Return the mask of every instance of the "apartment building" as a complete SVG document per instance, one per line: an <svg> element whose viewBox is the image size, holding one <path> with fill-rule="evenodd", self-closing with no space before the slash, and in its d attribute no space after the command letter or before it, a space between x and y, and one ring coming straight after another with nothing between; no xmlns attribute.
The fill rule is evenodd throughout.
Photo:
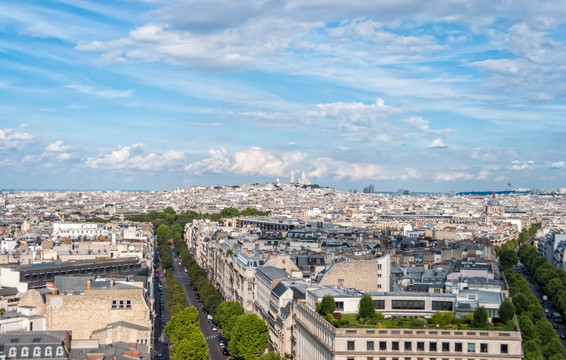
<svg viewBox="0 0 566 360"><path fill-rule="evenodd" d="M417 329L359 328L336 328L329 323L308 304L303 301L296 301L294 312L294 339L295 345L293 353L294 359L301 360L371 360L482 360L487 359L494 360L523 359L520 331L491 331L431 329L427 328Z"/></svg>

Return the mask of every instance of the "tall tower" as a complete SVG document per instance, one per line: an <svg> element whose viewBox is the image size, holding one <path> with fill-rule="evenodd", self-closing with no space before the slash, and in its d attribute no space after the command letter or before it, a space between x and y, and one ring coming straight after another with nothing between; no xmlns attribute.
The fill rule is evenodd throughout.
<svg viewBox="0 0 566 360"><path fill-rule="evenodd" d="M291 171L290 179L290 183L294 183L295 181L295 177L294 170Z"/></svg>

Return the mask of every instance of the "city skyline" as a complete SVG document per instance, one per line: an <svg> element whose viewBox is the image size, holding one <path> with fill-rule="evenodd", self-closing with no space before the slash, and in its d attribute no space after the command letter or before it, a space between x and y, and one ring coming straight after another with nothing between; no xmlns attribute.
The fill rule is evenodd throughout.
<svg viewBox="0 0 566 360"><path fill-rule="evenodd" d="M561 0L540 4L524 1L504 2L445 1L433 7L418 1L341 2L253 1L237 4L226 1L131 1L107 3L62 0L37 3L28 1L0 5L0 173L0 189L132 189L159 190L196 185L230 185L274 181L288 182L291 172L304 172L313 183L343 189L359 189L372 184L376 191L395 191L399 188L417 192L484 191L512 188L566 188L565 118L566 72L564 68L566 7Z"/></svg>

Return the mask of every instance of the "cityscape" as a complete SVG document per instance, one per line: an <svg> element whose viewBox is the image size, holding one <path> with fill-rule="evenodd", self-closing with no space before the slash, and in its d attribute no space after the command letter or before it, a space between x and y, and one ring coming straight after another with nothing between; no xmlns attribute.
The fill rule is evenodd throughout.
<svg viewBox="0 0 566 360"><path fill-rule="evenodd" d="M566 360L566 116L566 4L562 1L402 1L134 0L106 2L87 0L20 1L0 3L0 360Z"/></svg>

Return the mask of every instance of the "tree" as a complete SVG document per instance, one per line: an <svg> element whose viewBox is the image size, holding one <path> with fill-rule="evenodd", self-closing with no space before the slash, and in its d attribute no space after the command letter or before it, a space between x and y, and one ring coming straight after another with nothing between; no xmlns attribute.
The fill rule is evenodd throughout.
<svg viewBox="0 0 566 360"><path fill-rule="evenodd" d="M228 207L221 210L220 215L223 218L230 218L241 215L240 214L240 213L236 208L230 207Z"/></svg>
<svg viewBox="0 0 566 360"><path fill-rule="evenodd" d="M159 241L168 241L171 237L172 236L171 231L168 225L165 224L161 224L157 229L156 234Z"/></svg>
<svg viewBox="0 0 566 360"><path fill-rule="evenodd" d="M517 314L521 314L525 311L528 311L528 308L530 303L528 299L525 295L526 294L518 294L512 298L512 301L515 306L515 307Z"/></svg>
<svg viewBox="0 0 566 360"><path fill-rule="evenodd" d="M542 344L546 344L550 339L555 338L557 337L556 333L552 326L545 318L538 320L535 324L536 333L538 338L541 342Z"/></svg>
<svg viewBox="0 0 566 360"><path fill-rule="evenodd" d="M209 353L206 341L202 332L192 332L188 338L182 339L176 342L172 348L171 353L173 360L207 360Z"/></svg>
<svg viewBox="0 0 566 360"><path fill-rule="evenodd" d="M436 313L432 315L431 319L434 324L445 325L453 324L452 323L454 318L454 314L452 312L448 311L436 311Z"/></svg>
<svg viewBox="0 0 566 360"><path fill-rule="evenodd" d="M234 327L231 332L231 338L229 342L229 349L231 353L237 357L241 357L245 360L249 360L256 359L259 355L263 353L269 344L268 333L268 329L266 323L255 314L244 314L237 317Z"/></svg>
<svg viewBox="0 0 566 360"><path fill-rule="evenodd" d="M485 307L479 306L478 306L474 312L474 325L475 327L484 329L487 328L488 320L488 311Z"/></svg>
<svg viewBox="0 0 566 360"><path fill-rule="evenodd" d="M529 317L525 316L520 316L519 319L519 324L521 331L523 342L536 338L536 331L534 326L532 322Z"/></svg>
<svg viewBox="0 0 566 360"><path fill-rule="evenodd" d="M359 305L358 317L366 319L375 317L376 314L373 300L369 294L364 294L360 300Z"/></svg>
<svg viewBox="0 0 566 360"><path fill-rule="evenodd" d="M513 304L509 298L506 298L501 304L499 308L499 316L502 322L505 323L510 320L512 320L515 314L515 308Z"/></svg>
<svg viewBox="0 0 566 360"><path fill-rule="evenodd" d="M507 249L509 250L502 250L500 254L499 259L501 270L504 270L512 267L516 264L518 263L518 258L517 253L513 250Z"/></svg>
<svg viewBox="0 0 566 360"><path fill-rule="evenodd" d="M560 355L560 358L563 359L566 357L566 353L563 346L562 346L561 342L555 334L553 337L543 343L542 353L545 359L550 359L556 355Z"/></svg>
<svg viewBox="0 0 566 360"><path fill-rule="evenodd" d="M325 295L322 300L320 304L320 306L318 312L323 315L329 314L333 314L336 307L335 301L332 295Z"/></svg>
<svg viewBox="0 0 566 360"><path fill-rule="evenodd" d="M217 306L215 315L214 316L214 320L223 330L223 336L230 340L230 333L235 323L236 318L241 315L244 314L244 310L240 302L234 301L224 301Z"/></svg>

